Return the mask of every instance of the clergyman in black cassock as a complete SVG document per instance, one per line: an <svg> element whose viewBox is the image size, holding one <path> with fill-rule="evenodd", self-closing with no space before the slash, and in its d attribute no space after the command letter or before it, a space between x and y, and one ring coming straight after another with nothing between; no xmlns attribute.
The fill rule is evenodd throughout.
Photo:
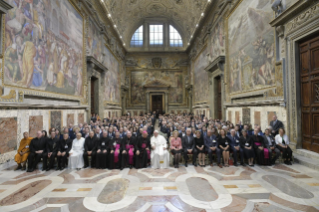
<svg viewBox="0 0 319 212"><path fill-rule="evenodd" d="M37 132L37 137L31 140L30 147L30 153L28 157L28 171L26 172L33 172L40 160L43 159L43 171L46 170L47 166L46 146L46 140L43 136L42 138L42 132L40 131Z"/></svg>
<svg viewBox="0 0 319 212"><path fill-rule="evenodd" d="M136 143L135 150L136 148L136 153L135 157L136 161L135 165L137 169L142 168L146 168L147 166L148 160L150 153L151 148L150 145L150 140L146 131L144 131L142 135L143 136L138 137Z"/></svg>
<svg viewBox="0 0 319 212"><path fill-rule="evenodd" d="M51 138L47 139L46 146L47 151L46 154L49 160L49 164L47 169L46 170L48 171L53 168L55 160L55 159L57 156L59 149L59 143L60 143L58 138L56 138L56 133L57 132L53 131L51 133Z"/></svg>
<svg viewBox="0 0 319 212"><path fill-rule="evenodd" d="M131 132L127 132L127 134L125 138L123 139L122 144L122 158L121 169L128 167L126 166L129 165L130 167L131 168L134 164L134 154L135 142L135 138L133 137L132 136Z"/></svg>
<svg viewBox="0 0 319 212"><path fill-rule="evenodd" d="M109 142L108 133L107 131L103 131L103 133L99 140L98 146L97 149L97 155L96 168L100 169L104 169L107 168L107 164L108 160L107 160L109 153Z"/></svg>
<svg viewBox="0 0 319 212"><path fill-rule="evenodd" d="M61 171L62 170L67 166L67 159L69 155L70 149L71 151L73 141L69 138L68 134L64 134L62 140L60 140L60 145L58 155L58 169L59 167Z"/></svg>
<svg viewBox="0 0 319 212"><path fill-rule="evenodd" d="M89 165L89 161L88 157L91 156L91 168L95 168L96 152L97 147L98 143L98 139L94 136L94 132L92 131L90 131L89 135L90 136L85 139L84 148L85 149L84 152L83 156L84 160L84 168L87 168Z"/></svg>

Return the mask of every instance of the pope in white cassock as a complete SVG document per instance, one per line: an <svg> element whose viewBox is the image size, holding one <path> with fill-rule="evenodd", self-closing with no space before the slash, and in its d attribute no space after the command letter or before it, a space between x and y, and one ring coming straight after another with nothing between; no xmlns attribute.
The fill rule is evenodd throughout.
<svg viewBox="0 0 319 212"><path fill-rule="evenodd" d="M154 131L154 135L151 139L151 145L152 149L151 154L151 162L152 168L156 169L163 168L168 168L169 166L169 153L167 150L167 142L165 138L161 135L160 136L157 130Z"/></svg>

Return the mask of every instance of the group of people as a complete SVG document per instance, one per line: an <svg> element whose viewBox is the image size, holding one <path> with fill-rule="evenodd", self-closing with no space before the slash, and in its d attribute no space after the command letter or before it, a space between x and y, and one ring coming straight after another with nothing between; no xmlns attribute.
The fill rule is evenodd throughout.
<svg viewBox="0 0 319 212"><path fill-rule="evenodd" d="M240 158L240 164L245 165L243 158L247 159L248 165L253 166L256 158L259 165L273 165L282 152L285 164L291 165L292 151L289 146L289 140L281 123L274 115L273 120L263 133L258 125L252 130L249 125L233 124L227 121L208 119L203 116L195 116L191 114L171 115L159 115L158 126L155 125L157 113L131 117L127 115L120 118L106 119L101 120L91 119L90 123L80 124L76 126L71 125L63 128L62 133L57 129L51 128L48 136L46 130L38 131L35 138L30 138L28 132L24 132L15 159L18 165L17 170L21 169L30 172L34 171L42 158L43 163L42 170L47 171L52 169L61 170L66 168L77 169L90 167L100 169L123 169L127 167L147 168L150 164L152 168L169 168L170 152L173 156L173 165L177 169L183 155L186 167L190 156L191 154L193 165L197 167L197 158L200 166L205 166L206 153L209 158L211 167L213 164L213 154L217 155L217 163L219 167L228 167L230 163L237 167L238 154ZM232 152L233 159L229 159ZM161 130L155 130L156 126ZM223 165L221 159L223 157Z"/></svg>

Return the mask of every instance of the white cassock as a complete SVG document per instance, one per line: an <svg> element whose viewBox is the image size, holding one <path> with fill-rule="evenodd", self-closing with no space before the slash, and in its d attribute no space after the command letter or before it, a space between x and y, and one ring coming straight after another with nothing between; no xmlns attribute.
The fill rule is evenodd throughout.
<svg viewBox="0 0 319 212"><path fill-rule="evenodd" d="M167 142L165 138L161 135L156 136L158 137L153 136L151 139L151 145L152 149L151 154L151 160L152 168L156 169L161 168L168 168L169 166L169 153L167 150ZM163 149L166 148L166 150Z"/></svg>
<svg viewBox="0 0 319 212"><path fill-rule="evenodd" d="M69 162L68 164L69 168L74 169L79 168L83 168L84 164L83 154L84 152L84 146L85 140L83 137L78 140L76 137L73 141L72 146L72 147L69 153L69 154L73 153L71 154L73 155L69 155Z"/></svg>

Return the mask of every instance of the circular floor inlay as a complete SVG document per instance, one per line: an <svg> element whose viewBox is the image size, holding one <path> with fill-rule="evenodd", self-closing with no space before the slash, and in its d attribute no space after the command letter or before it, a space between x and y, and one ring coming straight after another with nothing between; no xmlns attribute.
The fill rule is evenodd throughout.
<svg viewBox="0 0 319 212"><path fill-rule="evenodd" d="M186 183L193 198L194 198L200 201L204 201L208 202L216 200L218 198L218 194L216 193L214 189L206 179L197 177L191 177L186 180Z"/></svg>
<svg viewBox="0 0 319 212"><path fill-rule="evenodd" d="M3 206L13 205L16 204L20 203L29 199L38 193L46 187L52 183L52 181L50 180L39 180L41 181L36 181L28 184L22 188L12 194L11 194L0 201L0 205Z"/></svg>
<svg viewBox="0 0 319 212"><path fill-rule="evenodd" d="M106 204L111 204L119 201L123 199L126 191L128 189L130 181L126 179L115 179L110 181L109 181L104 188L101 193L98 197L98 202Z"/></svg>
<svg viewBox="0 0 319 212"><path fill-rule="evenodd" d="M291 196L299 198L310 199L314 197L314 195L310 192L306 190L298 185L284 178L279 176L270 175L266 175L262 177L262 179L269 183L284 193Z"/></svg>

